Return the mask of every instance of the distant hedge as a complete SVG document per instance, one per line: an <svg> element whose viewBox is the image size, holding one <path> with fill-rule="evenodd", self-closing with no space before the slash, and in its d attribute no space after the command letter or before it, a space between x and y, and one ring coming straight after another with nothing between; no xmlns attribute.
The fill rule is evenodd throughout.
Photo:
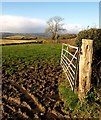
<svg viewBox="0 0 101 120"><path fill-rule="evenodd" d="M93 47L94 51L94 52L100 49L101 49L101 29L91 28L92 29L80 31L78 34L77 38L77 42L76 42L79 47L81 46L82 40L83 39L92 39L93 41L93 45L94 49Z"/></svg>
<svg viewBox="0 0 101 120"><path fill-rule="evenodd" d="M61 39L59 40L64 39L69 39L76 38L78 36L75 34L70 34L66 33L68 34L62 34L58 35L58 39Z"/></svg>

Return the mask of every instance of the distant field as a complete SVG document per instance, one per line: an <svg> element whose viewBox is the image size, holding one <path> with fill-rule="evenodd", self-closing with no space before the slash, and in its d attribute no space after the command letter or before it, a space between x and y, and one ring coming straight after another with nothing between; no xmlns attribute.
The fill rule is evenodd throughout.
<svg viewBox="0 0 101 120"><path fill-rule="evenodd" d="M42 39L32 40L19 40L13 39L15 40L11 39L12 40L8 39L9 40L5 39L2 39L4 40L0 39L0 45L3 44L1 45L12 44L21 44L25 43L23 44L28 43L42 43L40 42L47 43L56 43L56 41L54 40L47 39L47 40L43 38ZM58 43L67 43L68 44L75 45L76 39L77 38L72 38L74 39L64 39L58 40Z"/></svg>
<svg viewBox="0 0 101 120"><path fill-rule="evenodd" d="M0 44L14 44L14 43L32 43L32 42L35 43L35 42L38 42L38 40L7 40L7 39L4 39L2 40L2 39L0 39ZM40 41L40 40L39 40Z"/></svg>

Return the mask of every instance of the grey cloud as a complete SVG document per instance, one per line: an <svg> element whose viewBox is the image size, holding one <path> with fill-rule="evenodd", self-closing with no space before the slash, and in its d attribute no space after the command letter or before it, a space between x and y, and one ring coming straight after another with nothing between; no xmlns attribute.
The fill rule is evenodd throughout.
<svg viewBox="0 0 101 120"><path fill-rule="evenodd" d="M44 32L45 32L46 26L47 26L45 22L45 21L40 20L36 19L32 19L28 18L30 19L27 18L16 16L4 15L6 16L0 16L0 20L2 23L2 31L6 32L10 31L8 32L18 32L25 33L25 32L29 33ZM2 22L1 20L2 18Z"/></svg>

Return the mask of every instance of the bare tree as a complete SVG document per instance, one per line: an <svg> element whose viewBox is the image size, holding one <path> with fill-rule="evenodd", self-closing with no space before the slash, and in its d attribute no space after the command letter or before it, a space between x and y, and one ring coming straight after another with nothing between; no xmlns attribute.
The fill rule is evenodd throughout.
<svg viewBox="0 0 101 120"><path fill-rule="evenodd" d="M63 20L64 19L58 16L56 16L51 18L47 21L48 28L47 26L46 32L53 34L52 35L52 39L56 39L57 41L59 31L62 31L66 29L63 29L63 25L64 25L62 22Z"/></svg>

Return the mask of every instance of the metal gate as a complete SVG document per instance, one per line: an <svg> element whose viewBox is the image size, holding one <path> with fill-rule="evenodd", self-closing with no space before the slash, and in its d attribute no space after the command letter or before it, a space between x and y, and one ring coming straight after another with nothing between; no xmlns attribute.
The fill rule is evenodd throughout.
<svg viewBox="0 0 101 120"><path fill-rule="evenodd" d="M63 43L62 46L61 58L61 62L60 63L62 67L64 72L65 72L66 76L69 81L71 87L73 91L74 91L76 76L77 78L77 68L78 54L78 47L73 46L66 44Z"/></svg>

